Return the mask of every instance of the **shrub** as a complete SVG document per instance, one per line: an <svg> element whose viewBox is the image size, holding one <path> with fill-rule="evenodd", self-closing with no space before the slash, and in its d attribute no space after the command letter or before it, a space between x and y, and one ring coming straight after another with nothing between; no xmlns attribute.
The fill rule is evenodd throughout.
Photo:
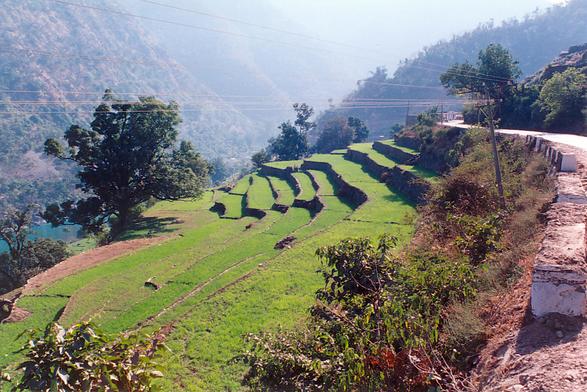
<svg viewBox="0 0 587 392"><path fill-rule="evenodd" d="M89 323L79 323L67 329L52 322L40 336L32 330L30 340L22 350L28 359L19 366L24 372L16 390L51 391L103 391L107 390L118 391L150 391L153 378L162 376L152 359L157 349L158 342L155 338L143 345L136 336L118 336L115 340L110 340Z"/></svg>
<svg viewBox="0 0 587 392"><path fill-rule="evenodd" d="M249 336L250 349L241 359L251 366L245 380L246 385L254 388L274 390L389 390L396 388L420 390L435 383L411 363L417 357L424 361L423 348L438 342L442 319L442 309L453 301L461 301L475 294L474 281L475 274L468 264L461 261L453 261L431 254L413 254L404 261L392 256L391 250L396 244L392 237L384 236L376 247L367 239L349 239L317 251L323 262L322 273L326 284L316 295L317 301L311 310L311 318L307 328L295 332Z"/></svg>

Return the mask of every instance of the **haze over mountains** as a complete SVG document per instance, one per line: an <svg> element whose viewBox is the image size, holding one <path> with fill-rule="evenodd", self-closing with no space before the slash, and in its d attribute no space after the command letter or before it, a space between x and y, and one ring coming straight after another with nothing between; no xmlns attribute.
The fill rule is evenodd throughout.
<svg viewBox="0 0 587 392"><path fill-rule="evenodd" d="M291 117L291 102L305 101L320 110L328 108L330 97L335 103L352 90L357 79L368 76L374 64L394 62L375 55L354 42L344 45L352 31L363 28L369 21L359 20L339 37L323 37L304 28L322 17L326 27L337 15L308 15L308 23L297 23L287 12L294 6L274 3L267 0L251 2L187 0L170 1L162 0L6 0L0 10L0 45L4 54L0 57L0 138L0 186L15 188L10 182L20 178L20 184L37 181L33 188L43 195L32 195L31 200L46 200L56 187L68 186L59 180L64 167L52 167L42 156L42 143L49 136L60 136L71 123L87 123L104 90L110 87L124 99L134 99L139 95L153 94L164 100L177 100L183 109L182 137L191 140L207 158L220 157L227 163L242 164L275 133L280 122ZM587 40L586 0L574 0L568 6L496 27L489 25L426 49L413 61L398 70L395 78L382 81L437 86L438 67L428 71L419 61L444 65L475 57L479 49L494 40L501 40L520 60L526 75L534 72L563 49ZM364 85L349 97L372 99L396 97L412 98L445 96L443 91L392 87L376 84ZM364 119L377 132L402 118L405 109L397 110L338 110L327 113L325 117L353 114ZM401 37L389 37L391 49ZM295 10L299 20L305 10ZM376 36L377 48L383 38ZM390 9L382 7L381 14Z"/></svg>

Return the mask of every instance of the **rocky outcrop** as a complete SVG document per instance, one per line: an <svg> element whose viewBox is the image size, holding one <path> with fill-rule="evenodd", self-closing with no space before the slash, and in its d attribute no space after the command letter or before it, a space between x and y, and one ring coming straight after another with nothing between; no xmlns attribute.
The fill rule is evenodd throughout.
<svg viewBox="0 0 587 392"><path fill-rule="evenodd" d="M406 152L401 149L385 143L380 142L376 142L372 145L374 150L380 152L388 158L400 164L413 164L418 160L419 155Z"/></svg>
<svg viewBox="0 0 587 392"><path fill-rule="evenodd" d="M379 164L374 161L365 153L354 150L349 150L345 156L347 159L360 164L370 173L383 182L393 191L403 196L413 203L417 204L421 204L425 202L425 196L430 188L430 184L412 173L402 169L397 166L391 168Z"/></svg>
<svg viewBox="0 0 587 392"><path fill-rule="evenodd" d="M583 69L583 73L587 74L587 44L574 46L563 52L549 64L544 68L531 77L526 80L525 83L532 84L541 84L552 77L556 73L561 73L570 68L574 68Z"/></svg>
<svg viewBox="0 0 587 392"><path fill-rule="evenodd" d="M329 163L325 162L318 162L305 160L301 167L302 170L317 170L325 172L332 180L336 185L338 189L337 196L344 198L354 205L358 206L366 202L368 199L367 195L360 189L349 184L335 171Z"/></svg>

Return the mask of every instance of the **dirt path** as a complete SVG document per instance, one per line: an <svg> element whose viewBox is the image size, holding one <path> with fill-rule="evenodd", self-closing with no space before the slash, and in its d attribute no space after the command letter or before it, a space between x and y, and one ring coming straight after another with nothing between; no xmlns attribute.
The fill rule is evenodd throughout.
<svg viewBox="0 0 587 392"><path fill-rule="evenodd" d="M163 241L169 237L155 237L153 238L138 239L118 242L93 249L71 257L65 260L51 268L30 279L24 287L22 291L23 295L30 295L51 284L65 277L90 268L104 262Z"/></svg>
<svg viewBox="0 0 587 392"><path fill-rule="evenodd" d="M481 353L479 363L474 376L479 391L494 392L511 391L518 392L557 391L564 392L587 391L587 328L585 319L578 317L571 317L553 314L537 319L531 315L529 307L531 279L533 260L526 260L522 265L524 272L523 276L513 289L490 304L487 311L491 316L489 320L495 322L487 345ZM578 172L587 184L587 152L581 147L555 144L560 151L576 153L578 161Z"/></svg>

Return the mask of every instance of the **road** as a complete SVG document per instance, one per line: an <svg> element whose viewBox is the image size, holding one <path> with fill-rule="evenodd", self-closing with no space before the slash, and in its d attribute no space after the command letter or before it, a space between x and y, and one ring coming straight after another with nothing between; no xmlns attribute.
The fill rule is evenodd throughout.
<svg viewBox="0 0 587 392"><path fill-rule="evenodd" d="M504 134L508 134L524 136L529 135L542 137L546 140L557 143L568 145L582 150L587 152L587 137L572 134L556 133L551 133L539 131L518 130L512 129L500 129L495 131ZM464 128L470 128L473 126L454 121L452 122L445 122L443 125Z"/></svg>

